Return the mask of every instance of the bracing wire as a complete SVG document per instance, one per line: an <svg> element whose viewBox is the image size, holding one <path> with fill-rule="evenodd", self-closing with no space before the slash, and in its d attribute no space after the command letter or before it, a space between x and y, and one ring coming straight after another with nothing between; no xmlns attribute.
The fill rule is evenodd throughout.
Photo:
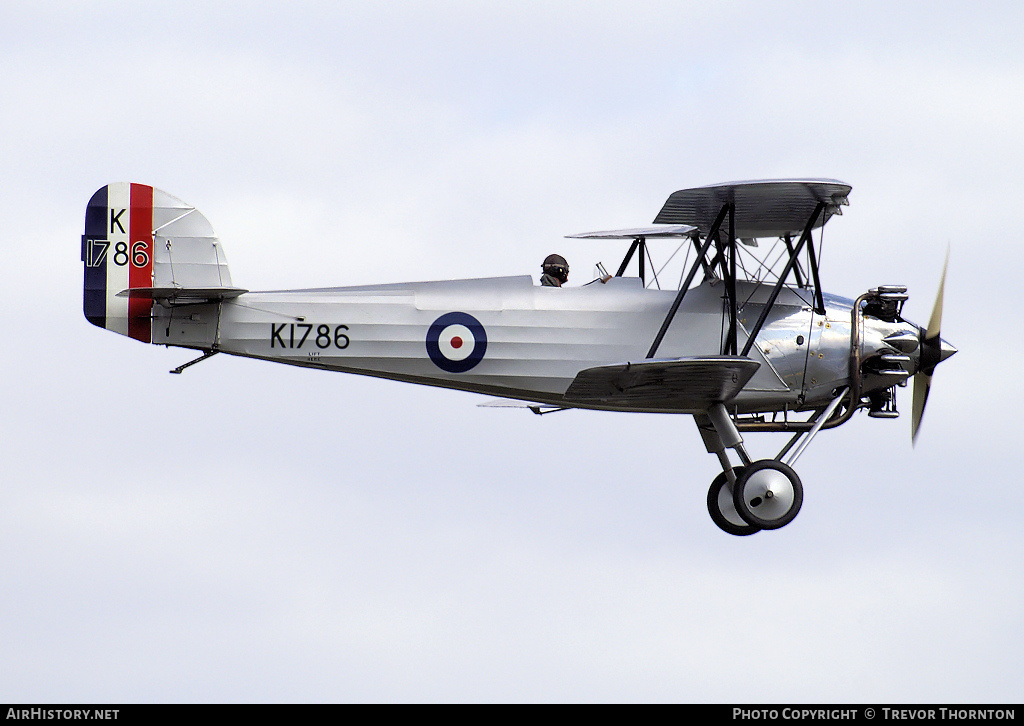
<svg viewBox="0 0 1024 726"><path fill-rule="evenodd" d="M689 267L689 259L690 249L689 245L686 245L687 250L682 267L680 275L678 284L677 285L677 289L681 287L683 283L686 274ZM677 248L676 252L679 250ZM675 254L673 252L673 257ZM671 260L671 256L669 259Z"/></svg>
<svg viewBox="0 0 1024 726"><path fill-rule="evenodd" d="M678 252L686 243L686 240L677 247L658 271L654 271L654 264L652 259L651 262L651 268L656 282L659 274L663 272ZM650 254L648 249L648 258L650 261ZM661 289L659 282L658 289ZM689 252L687 252L687 260L688 258ZM685 263L684 265L684 275L685 273Z"/></svg>
<svg viewBox="0 0 1024 726"><path fill-rule="evenodd" d="M650 263L651 270L654 277L654 281L656 285L658 290L661 290L660 283L658 279L658 272L655 267L648 245L644 245L644 253L646 254L648 262Z"/></svg>

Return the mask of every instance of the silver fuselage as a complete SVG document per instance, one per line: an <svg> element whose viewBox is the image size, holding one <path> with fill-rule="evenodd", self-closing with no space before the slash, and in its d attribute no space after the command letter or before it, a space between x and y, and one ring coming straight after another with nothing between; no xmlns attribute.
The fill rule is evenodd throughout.
<svg viewBox="0 0 1024 726"><path fill-rule="evenodd" d="M287 291L251 292L221 303L153 308L153 343L214 350L240 356L429 385L553 405L566 405L563 394L581 369L644 359L677 292L644 289L638 278L616 278L579 287L553 288L536 286L529 276L511 277ZM809 291L785 287L782 291L748 355L762 366L729 407L740 412L799 410L818 407L849 381L852 300L825 294L825 315L814 313ZM727 325L723 282L711 279L689 291L658 349L658 359L719 354ZM427 342L432 325L454 311L480 323L487 348L468 371L443 370ZM763 308L769 286L738 281L740 349ZM618 410L680 412L671 407L586 406ZM870 326L862 347L869 356L888 328L872 336Z"/></svg>

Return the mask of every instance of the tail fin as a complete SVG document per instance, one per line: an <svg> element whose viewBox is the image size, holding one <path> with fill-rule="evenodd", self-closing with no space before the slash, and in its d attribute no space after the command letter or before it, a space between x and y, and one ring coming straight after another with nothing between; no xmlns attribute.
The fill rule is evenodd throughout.
<svg viewBox="0 0 1024 726"><path fill-rule="evenodd" d="M232 287L225 256L208 220L193 207L166 193L146 185L131 183L114 183L99 189L88 202L81 253L84 270L84 288L83 305L85 317L95 325L146 342L153 342L153 301L203 302L233 297L246 292Z"/></svg>

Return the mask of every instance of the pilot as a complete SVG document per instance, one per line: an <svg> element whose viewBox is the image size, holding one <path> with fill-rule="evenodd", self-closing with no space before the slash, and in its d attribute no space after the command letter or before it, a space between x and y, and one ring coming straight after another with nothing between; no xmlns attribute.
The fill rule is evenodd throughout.
<svg viewBox="0 0 1024 726"><path fill-rule="evenodd" d="M547 286L560 287L567 282L569 270L569 265L565 258L557 254L551 254L542 262L542 267L541 286Z"/></svg>

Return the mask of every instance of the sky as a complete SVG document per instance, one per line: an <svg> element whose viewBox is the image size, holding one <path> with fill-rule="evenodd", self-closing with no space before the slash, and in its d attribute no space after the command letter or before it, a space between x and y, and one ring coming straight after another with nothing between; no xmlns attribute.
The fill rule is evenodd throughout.
<svg viewBox="0 0 1024 726"><path fill-rule="evenodd" d="M0 212L8 221L1 243L3 425L0 454L0 702L702 702L1019 703L1024 675L1024 514L990 487L1015 490L1024 352L1019 295L1024 177L1024 7L1014 2L621 2L61 2L0 0ZM937 369L918 443L911 447L908 388L895 422L859 416L816 439L797 464L806 491L802 512L787 528L737 539L718 530L706 513L706 488L719 470L689 417L573 411L546 416L477 406L483 396L220 356L170 377L193 352L145 345L94 327L83 318L79 250L86 203L95 190L116 180L149 183L198 207L216 228L236 285L254 290L531 274L550 251L566 255L579 285L598 261L617 266L621 244L564 239L564 234L648 225L671 192L707 183L782 177L830 177L853 185L849 206L827 226L821 263L824 289L851 298L878 284L907 284L906 317L927 322L949 248L943 336L961 351ZM785 440L751 435L746 444L755 458L772 458Z"/></svg>

